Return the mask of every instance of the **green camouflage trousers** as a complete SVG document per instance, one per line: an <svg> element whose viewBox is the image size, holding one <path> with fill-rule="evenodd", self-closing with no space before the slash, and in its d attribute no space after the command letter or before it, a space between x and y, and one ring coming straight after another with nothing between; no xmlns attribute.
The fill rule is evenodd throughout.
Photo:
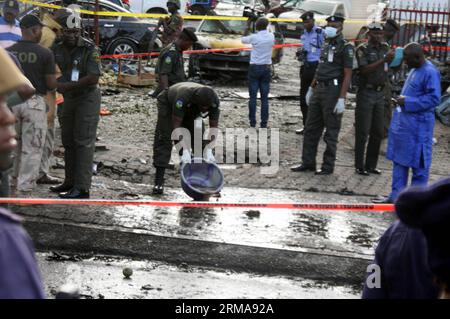
<svg viewBox="0 0 450 319"><path fill-rule="evenodd" d="M27 192L33 190L39 175L39 170L46 136L47 126L46 104L42 96L36 95L22 104L18 105L13 108L13 112L16 117L16 128L18 145L14 153L14 162L11 175L12 179L11 187L17 189L17 191L23 191Z"/></svg>

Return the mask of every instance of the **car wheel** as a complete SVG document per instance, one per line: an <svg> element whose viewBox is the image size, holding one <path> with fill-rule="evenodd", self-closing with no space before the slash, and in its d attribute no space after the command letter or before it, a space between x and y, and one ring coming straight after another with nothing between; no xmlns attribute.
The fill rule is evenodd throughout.
<svg viewBox="0 0 450 319"><path fill-rule="evenodd" d="M114 41L111 45L109 51L110 54L135 54L137 51L137 47L135 43L127 39L121 39Z"/></svg>

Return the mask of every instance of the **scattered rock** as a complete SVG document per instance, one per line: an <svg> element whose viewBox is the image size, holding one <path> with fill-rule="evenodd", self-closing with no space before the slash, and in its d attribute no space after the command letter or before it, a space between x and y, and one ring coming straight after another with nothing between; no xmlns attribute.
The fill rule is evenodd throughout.
<svg viewBox="0 0 450 319"><path fill-rule="evenodd" d="M255 210L248 210L250 211L245 211L245 214L250 218L259 218L261 213L259 212L261 211Z"/></svg>
<svg viewBox="0 0 450 319"><path fill-rule="evenodd" d="M132 277L133 271L131 268L127 267L123 269L123 274L126 279L130 279L131 275Z"/></svg>
<svg viewBox="0 0 450 319"><path fill-rule="evenodd" d="M141 290L154 290L155 288L149 284L143 286L142 285Z"/></svg>

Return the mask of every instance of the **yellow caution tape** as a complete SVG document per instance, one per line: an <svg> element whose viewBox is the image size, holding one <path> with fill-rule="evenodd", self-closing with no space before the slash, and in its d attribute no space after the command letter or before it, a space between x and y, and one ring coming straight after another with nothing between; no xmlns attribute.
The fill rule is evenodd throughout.
<svg viewBox="0 0 450 319"><path fill-rule="evenodd" d="M80 9L79 13L90 15L117 17L122 16L126 17L147 18L153 18L168 17L168 14L158 14L142 13L122 12L100 11L95 11ZM246 17L222 16L198 15L184 15L182 19L189 20L205 20L242 21L246 21L249 19ZM60 9L64 7L56 5L46 3L28 0L19 0L20 2L36 6L54 9ZM290 19L270 18L269 21L274 22L286 22L290 23L303 22L303 19ZM361 23L368 24L367 20L346 20L345 23ZM326 22L323 18L315 20L322 23Z"/></svg>

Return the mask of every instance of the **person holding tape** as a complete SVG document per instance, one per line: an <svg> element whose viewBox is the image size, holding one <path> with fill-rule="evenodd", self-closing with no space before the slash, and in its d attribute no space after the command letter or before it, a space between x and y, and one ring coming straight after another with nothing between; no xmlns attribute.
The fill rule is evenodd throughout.
<svg viewBox="0 0 450 319"><path fill-rule="evenodd" d="M62 41L56 44L53 48L55 60L63 75L58 79L57 90L64 96L64 106L59 117L61 126L62 142L65 150L64 154L65 166L65 179L61 185L50 187L51 191L58 193L60 198L71 199L89 198L92 176L92 170L97 128L100 115L101 94L98 84L101 73L100 57L98 48L89 40L81 37L81 21L68 16L66 19L60 18L63 29Z"/></svg>
<svg viewBox="0 0 450 319"><path fill-rule="evenodd" d="M297 134L303 134L306 123L308 111L308 104L306 100L307 94L315 75L319 62L321 54L321 48L325 40L325 35L322 29L315 25L314 13L309 11L302 14L301 18L303 21L305 29L300 39L302 45L297 52L297 57L301 64L300 71L300 106L303 118L303 128L296 131Z"/></svg>
<svg viewBox="0 0 450 319"><path fill-rule="evenodd" d="M343 113L345 109L345 101L348 89L350 85L352 74L354 51L353 45L345 40L342 33L345 19L343 16L337 14L327 18L328 24L324 31L326 38L325 44L322 48L320 62L314 79L312 83L313 93L309 107L307 120L304 135L302 155L303 164L291 168L292 171L297 172L315 171L317 175L331 175L334 171L337 150L338 136L340 131ZM324 140L327 145L323 158L322 170L316 171L316 159L318 145L324 129L326 129L324 137Z"/></svg>
<svg viewBox="0 0 450 319"><path fill-rule="evenodd" d="M394 59L395 51L391 50L388 44L384 42L384 36L383 25L374 22L368 25L368 42L359 45L356 51L356 55L358 62L358 67L359 79L357 97L357 104L355 112L355 169L357 174L366 176L370 174L381 174L381 171L377 169L378 159L383 136L385 97L385 85L388 80L389 64Z"/></svg>

